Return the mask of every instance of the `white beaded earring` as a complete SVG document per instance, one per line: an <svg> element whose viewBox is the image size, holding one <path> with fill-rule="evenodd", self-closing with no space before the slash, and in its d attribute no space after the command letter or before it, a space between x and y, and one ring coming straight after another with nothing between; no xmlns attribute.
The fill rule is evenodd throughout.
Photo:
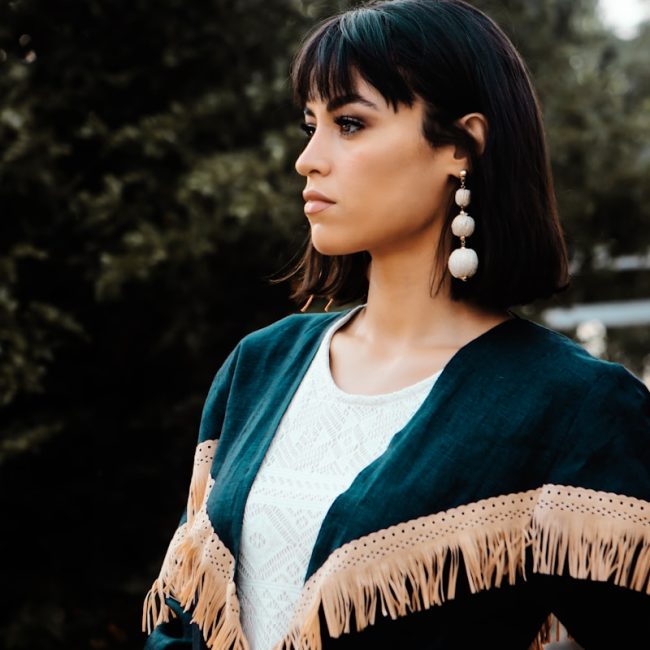
<svg viewBox="0 0 650 650"><path fill-rule="evenodd" d="M455 202L461 209L460 213L453 219L451 226L452 231L454 235L460 237L461 247L452 251L448 261L448 267L452 276L465 281L476 273L478 266L478 257L476 253L473 249L465 247L465 238L470 236L474 233L475 224L474 219L465 212L464 208L470 204L470 190L465 188L466 170L460 170L461 187L455 192Z"/></svg>

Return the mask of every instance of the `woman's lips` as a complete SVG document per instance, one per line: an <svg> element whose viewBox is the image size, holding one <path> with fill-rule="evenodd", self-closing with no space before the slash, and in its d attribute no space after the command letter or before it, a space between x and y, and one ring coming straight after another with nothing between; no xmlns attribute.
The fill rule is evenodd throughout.
<svg viewBox="0 0 650 650"><path fill-rule="evenodd" d="M335 204L331 202L319 200L310 200L305 203L304 210L305 214L312 214L320 212Z"/></svg>

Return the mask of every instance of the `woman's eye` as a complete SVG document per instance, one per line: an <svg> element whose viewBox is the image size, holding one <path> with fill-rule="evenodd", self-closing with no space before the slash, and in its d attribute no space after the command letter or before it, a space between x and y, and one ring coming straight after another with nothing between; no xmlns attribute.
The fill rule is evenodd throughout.
<svg viewBox="0 0 650 650"><path fill-rule="evenodd" d="M365 126L360 121L349 117L343 116L335 119L335 123L340 127L342 132L346 135L350 135L362 129Z"/></svg>
<svg viewBox="0 0 650 650"><path fill-rule="evenodd" d="M356 119L345 116L335 118L334 122L339 126L340 130L343 135L351 135L364 128L363 123ZM309 140L314 134L317 125L301 122L300 127L305 133Z"/></svg>
<svg viewBox="0 0 650 650"><path fill-rule="evenodd" d="M315 129L315 125L310 124L303 122L300 123L300 128L304 131L308 139L313 135Z"/></svg>

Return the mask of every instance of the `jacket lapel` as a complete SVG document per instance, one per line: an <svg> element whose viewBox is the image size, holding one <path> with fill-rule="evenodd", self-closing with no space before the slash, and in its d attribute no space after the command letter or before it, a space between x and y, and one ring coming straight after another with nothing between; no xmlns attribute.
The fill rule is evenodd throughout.
<svg viewBox="0 0 650 650"><path fill-rule="evenodd" d="M267 344L258 346L254 335L247 349L242 350L231 389L238 403L226 415L223 434L220 440L214 465L216 472L214 476L216 486L208 498L207 508L213 528L238 561L244 510L252 485L281 420L316 353L326 329L334 321L350 310L329 313L297 316L312 321L301 329L297 337L279 337L272 347Z"/></svg>

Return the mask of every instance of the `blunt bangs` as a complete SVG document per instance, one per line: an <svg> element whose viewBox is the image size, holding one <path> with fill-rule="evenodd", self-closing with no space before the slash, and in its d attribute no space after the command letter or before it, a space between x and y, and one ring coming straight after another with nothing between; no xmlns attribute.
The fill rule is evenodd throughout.
<svg viewBox="0 0 650 650"><path fill-rule="evenodd" d="M386 34L390 32L390 16L370 7L366 7L331 17L317 26L304 40L292 64L291 73L291 85L295 104L302 108L309 101L317 98L322 101L353 94L356 90L352 73L357 72L366 82L375 87L389 105L397 112L399 103L411 106L416 98L408 83L408 76L397 59Z"/></svg>

